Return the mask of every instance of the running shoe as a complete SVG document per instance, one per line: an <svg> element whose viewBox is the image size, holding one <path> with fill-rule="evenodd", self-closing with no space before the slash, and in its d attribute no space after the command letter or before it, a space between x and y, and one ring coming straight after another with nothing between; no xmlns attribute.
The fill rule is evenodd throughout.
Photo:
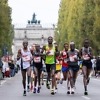
<svg viewBox="0 0 100 100"><path fill-rule="evenodd" d="M68 89L67 94L70 94L70 90L69 91Z"/></svg>
<svg viewBox="0 0 100 100"><path fill-rule="evenodd" d="M44 82L42 82L42 85L44 85Z"/></svg>
<svg viewBox="0 0 100 100"><path fill-rule="evenodd" d="M23 96L26 96L26 91L24 89Z"/></svg>
<svg viewBox="0 0 100 100"><path fill-rule="evenodd" d="M86 91L85 90L84 95L88 95L88 92Z"/></svg>
<svg viewBox="0 0 100 100"><path fill-rule="evenodd" d="M36 93L36 88L34 88L33 93Z"/></svg>
<svg viewBox="0 0 100 100"><path fill-rule="evenodd" d="M75 92L73 87L71 90L71 94L74 94Z"/></svg>
<svg viewBox="0 0 100 100"><path fill-rule="evenodd" d="M70 94L70 87L68 87L67 94Z"/></svg>
<svg viewBox="0 0 100 100"><path fill-rule="evenodd" d="M51 94L54 95L55 94L54 89L51 89Z"/></svg>
<svg viewBox="0 0 100 100"><path fill-rule="evenodd" d="M41 93L40 92L41 87L38 87L37 92L37 93Z"/></svg>
<svg viewBox="0 0 100 100"><path fill-rule="evenodd" d="M57 93L58 88L55 88L55 93Z"/></svg>

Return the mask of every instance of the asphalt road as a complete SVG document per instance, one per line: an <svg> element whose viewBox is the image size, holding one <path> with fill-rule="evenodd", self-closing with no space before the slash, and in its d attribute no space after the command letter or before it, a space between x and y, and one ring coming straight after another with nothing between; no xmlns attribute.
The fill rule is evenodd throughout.
<svg viewBox="0 0 100 100"><path fill-rule="evenodd" d="M27 92L27 96L23 96L23 92L22 83L21 76L20 71L15 77L11 78L7 78L1 82L0 89L0 100L100 100L100 79L91 78L90 83L88 87L89 96L88 94L88 96L84 96L84 92L82 80L82 76L80 74L77 79L75 93L74 95L70 95L66 94L67 91L66 86L66 82L62 83L64 84L59 84L58 86L58 90L56 94L55 95L51 95L50 92L51 91L47 89L45 84L42 86L41 91L42 92L34 94L31 92Z"/></svg>

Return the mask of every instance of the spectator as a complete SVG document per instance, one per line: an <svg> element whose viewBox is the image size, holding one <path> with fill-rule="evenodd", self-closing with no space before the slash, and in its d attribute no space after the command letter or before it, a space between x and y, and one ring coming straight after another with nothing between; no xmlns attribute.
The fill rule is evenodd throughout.
<svg viewBox="0 0 100 100"><path fill-rule="evenodd" d="M98 56L96 62L96 74L95 72L97 78L100 74L100 56Z"/></svg>
<svg viewBox="0 0 100 100"><path fill-rule="evenodd" d="M3 79L2 70L3 64L1 58L0 59L0 79Z"/></svg>
<svg viewBox="0 0 100 100"><path fill-rule="evenodd" d="M92 66L92 75L95 76L96 64L96 57L94 55L92 60L91 58Z"/></svg>
<svg viewBox="0 0 100 100"><path fill-rule="evenodd" d="M3 76L10 77L10 73L9 75L10 69L9 68L7 59L4 57L3 56L2 63L3 61L3 66L2 70L3 78L5 77Z"/></svg>
<svg viewBox="0 0 100 100"><path fill-rule="evenodd" d="M11 59L8 63L8 64L10 68L10 75L12 78L15 74L15 67L13 59L12 61Z"/></svg>

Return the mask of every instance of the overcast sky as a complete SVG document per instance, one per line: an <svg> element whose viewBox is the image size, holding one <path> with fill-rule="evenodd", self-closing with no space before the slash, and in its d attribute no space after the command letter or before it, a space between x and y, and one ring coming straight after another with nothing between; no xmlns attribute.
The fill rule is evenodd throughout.
<svg viewBox="0 0 100 100"><path fill-rule="evenodd" d="M27 24L27 21L32 19L33 12L34 13L36 13L36 16L37 20L40 20L42 24L54 24L52 23L56 24L58 19L58 15L59 5L61 0L9 0L9 5L12 9L12 23L15 24Z"/></svg>

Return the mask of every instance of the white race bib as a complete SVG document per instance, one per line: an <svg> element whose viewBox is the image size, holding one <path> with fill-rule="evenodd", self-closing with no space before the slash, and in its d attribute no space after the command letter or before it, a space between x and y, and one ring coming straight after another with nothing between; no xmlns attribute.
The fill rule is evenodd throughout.
<svg viewBox="0 0 100 100"><path fill-rule="evenodd" d="M83 59L85 60L89 60L91 58L87 55L83 55Z"/></svg>
<svg viewBox="0 0 100 100"><path fill-rule="evenodd" d="M74 56L70 56L69 58L71 62L74 62L75 61Z"/></svg>
<svg viewBox="0 0 100 100"><path fill-rule="evenodd" d="M50 53L47 55L54 55L54 50L50 50Z"/></svg>
<svg viewBox="0 0 100 100"><path fill-rule="evenodd" d="M30 56L26 55L28 56L24 56L23 59L24 62L29 61L30 61Z"/></svg>
<svg viewBox="0 0 100 100"><path fill-rule="evenodd" d="M40 63L41 61L41 57L34 57L34 62L36 63Z"/></svg>
<svg viewBox="0 0 100 100"><path fill-rule="evenodd" d="M66 55L66 52L63 52L63 55Z"/></svg>

